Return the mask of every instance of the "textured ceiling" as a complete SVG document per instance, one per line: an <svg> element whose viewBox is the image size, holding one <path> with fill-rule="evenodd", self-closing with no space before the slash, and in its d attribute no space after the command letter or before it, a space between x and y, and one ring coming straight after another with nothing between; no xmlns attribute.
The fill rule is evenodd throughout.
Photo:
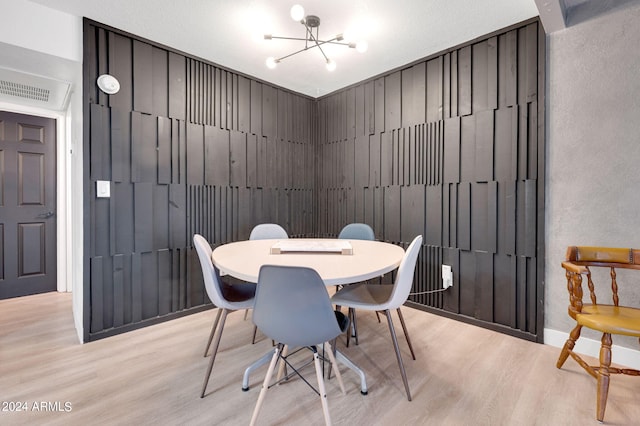
<svg viewBox="0 0 640 426"><path fill-rule="evenodd" d="M320 38L326 39L349 30L368 41L369 49L363 54L342 46L327 46L327 54L338 64L335 72L327 72L319 49L312 49L285 60L274 70L266 69L265 60L268 56L280 57L304 47L302 42L263 39L264 32L282 36L304 37L304 27L289 17L289 10L296 0L192 0L186 1L164 0L31 0L36 3L74 15L83 16L196 56L217 64L309 96L318 97L454 46L538 15L535 0L343 0L299 1L307 13L321 17Z"/></svg>

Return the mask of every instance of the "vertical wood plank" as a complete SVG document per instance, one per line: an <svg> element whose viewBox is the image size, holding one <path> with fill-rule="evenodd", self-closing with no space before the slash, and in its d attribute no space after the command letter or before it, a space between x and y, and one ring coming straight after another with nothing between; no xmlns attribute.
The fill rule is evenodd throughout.
<svg viewBox="0 0 640 426"><path fill-rule="evenodd" d="M517 89L518 85L517 81L518 59L517 52L518 43L517 30L513 30L498 36L498 104L500 108L514 106L517 102Z"/></svg>
<svg viewBox="0 0 640 426"><path fill-rule="evenodd" d="M488 230L487 225L489 221L488 214L488 185L485 183L471 183L471 213L470 215L471 249L477 251L488 251Z"/></svg>
<svg viewBox="0 0 640 426"><path fill-rule="evenodd" d="M169 248L169 185L153 185L153 205L152 216L147 219L151 219L153 226L153 233L152 237L154 250Z"/></svg>
<svg viewBox="0 0 640 426"><path fill-rule="evenodd" d="M158 265L157 252L153 252L141 253L141 274L142 314L142 319L149 319L158 316L159 291L158 286Z"/></svg>
<svg viewBox="0 0 640 426"><path fill-rule="evenodd" d="M477 318L476 293L478 290L476 282L476 253L471 251L461 250L459 254L459 294L459 304L460 313L469 317ZM454 278L456 275L454 271ZM456 286L454 282L454 289Z"/></svg>
<svg viewBox="0 0 640 426"><path fill-rule="evenodd" d="M247 183L246 179L247 175L247 134L235 131L231 131L229 141L229 175L230 185L236 187L246 187ZM221 147L220 149L221 153L225 149Z"/></svg>
<svg viewBox="0 0 640 426"><path fill-rule="evenodd" d="M475 284L476 288L475 297L476 313L475 317L481 320L489 322L494 322L494 308L493 304L494 300L494 277L493 254L485 252L475 252L476 266L476 271Z"/></svg>
<svg viewBox="0 0 640 426"><path fill-rule="evenodd" d="M457 81L458 97L458 115L465 116L472 113L472 46L467 46L457 50L457 69L458 77Z"/></svg>
<svg viewBox="0 0 640 426"><path fill-rule="evenodd" d="M152 48L152 67L151 82L152 86L151 90L151 114L162 117L168 117L169 108L168 103L169 78L168 73L168 54L166 50L155 47Z"/></svg>
<svg viewBox="0 0 640 426"><path fill-rule="evenodd" d="M457 247L463 250L471 250L471 219L472 215L471 206L471 183L463 182L458 185L457 214L456 232L457 238Z"/></svg>
<svg viewBox="0 0 640 426"><path fill-rule="evenodd" d="M124 273L125 275L124 255L121 254L113 256L113 270L112 274L113 278L113 327L121 327L124 323L124 290L125 280Z"/></svg>
<svg viewBox="0 0 640 426"><path fill-rule="evenodd" d="M129 112L119 108L111 108L111 169L112 175L111 180L114 182L129 182L131 178L131 118Z"/></svg>
<svg viewBox="0 0 640 426"><path fill-rule="evenodd" d="M153 116L136 112L131 112L131 128L132 160L132 182L156 182L157 178L157 126L156 121Z"/></svg>
<svg viewBox="0 0 640 426"><path fill-rule="evenodd" d="M401 208L399 214L401 222L400 231L400 237L399 241L409 243L418 235L425 236L424 229L425 208L427 195L425 186L419 185L408 186L400 187L400 196Z"/></svg>
<svg viewBox="0 0 640 426"><path fill-rule="evenodd" d="M237 118L238 125L237 129L241 132L247 133L251 131L251 85L250 80L245 77L239 76L237 81L238 93Z"/></svg>
<svg viewBox="0 0 640 426"><path fill-rule="evenodd" d="M104 277L103 262L103 257L93 257L90 259L91 295L91 322L90 324L92 333L104 329L103 322L103 301L104 297L103 290L103 281Z"/></svg>
<svg viewBox="0 0 640 426"><path fill-rule="evenodd" d="M136 183L134 186L134 244L135 252L139 253L148 252L153 249L153 220L150 219L153 218L153 186L149 183Z"/></svg>
<svg viewBox="0 0 640 426"><path fill-rule="evenodd" d="M160 184L167 184L171 183L171 177L172 173L171 166L171 120L164 117L157 117L157 154L158 158L157 181Z"/></svg>
<svg viewBox="0 0 640 426"><path fill-rule="evenodd" d="M475 180L479 182L487 182L493 180L494 164L494 110L490 109L474 114L476 118L475 139L475 163L474 167L475 173Z"/></svg>
<svg viewBox="0 0 640 426"><path fill-rule="evenodd" d="M401 84L402 80L400 70L384 77L384 110L385 130L388 131L402 127L401 120Z"/></svg>
<svg viewBox="0 0 640 426"><path fill-rule="evenodd" d="M134 252L134 184L130 183L116 183L112 185L112 192L110 202L111 207L110 220L112 221L111 232L113 232L113 242L111 246L112 254L122 254Z"/></svg>
<svg viewBox="0 0 640 426"><path fill-rule="evenodd" d="M172 252L168 249L158 250L158 260L157 264L158 268L157 272L158 280L158 316L166 315L171 312L172 302L172 272L171 268L172 264Z"/></svg>
<svg viewBox="0 0 640 426"><path fill-rule="evenodd" d="M379 78L374 81L374 101L375 105L374 110L374 133L380 133L384 132L386 128L385 119L385 106L386 108L385 95L386 92L385 85L386 78Z"/></svg>
<svg viewBox="0 0 640 426"><path fill-rule="evenodd" d="M119 92L112 95L108 95L104 94L96 88L101 95L109 98L109 105L113 108L117 108L127 112L131 110L133 106L132 102L133 96L133 86L132 39L110 32L108 34L108 41L109 45L108 54L109 61L108 66L108 73L116 77L121 84ZM95 81L96 76L90 81Z"/></svg>
<svg viewBox="0 0 640 426"><path fill-rule="evenodd" d="M142 261L140 252L133 252L131 258L132 263L131 272L132 276L131 281L132 284L131 289L131 322L136 323L142 321L142 283Z"/></svg>
<svg viewBox="0 0 640 426"><path fill-rule="evenodd" d="M460 182L475 182L477 176L475 164L476 164L476 123L477 115L469 115L461 118L460 159Z"/></svg>
<svg viewBox="0 0 640 426"><path fill-rule="evenodd" d="M443 73L443 57L440 56L426 62L426 122L431 123L442 119L445 117L449 118L449 115L443 116L443 98L444 94ZM448 93L450 93L449 88Z"/></svg>
<svg viewBox="0 0 640 426"><path fill-rule="evenodd" d="M153 49L151 45L134 39L133 44L133 109L136 111L150 114L153 113L153 79L149 77L153 75Z"/></svg>
<svg viewBox="0 0 640 426"><path fill-rule="evenodd" d="M205 177L204 163L205 165L206 158L205 160L204 135L210 127L204 127L201 125L187 123L186 128L186 183L192 185L203 184ZM207 161L208 165L212 164Z"/></svg>
<svg viewBox="0 0 640 426"><path fill-rule="evenodd" d="M460 182L460 176L461 124L460 118L455 118L447 119L444 123L444 140L443 171L444 175L443 178L445 182L449 183Z"/></svg>
<svg viewBox="0 0 640 426"><path fill-rule="evenodd" d="M168 62L169 61L168 77L169 81L169 117L175 119L182 120L186 120L186 90L186 61L184 56L171 52L169 52Z"/></svg>
<svg viewBox="0 0 640 426"><path fill-rule="evenodd" d="M190 238L187 234L186 226L187 222L187 196L186 185L173 184L169 186L169 230L170 234L169 241L169 247L173 249L180 248L188 247L188 239Z"/></svg>

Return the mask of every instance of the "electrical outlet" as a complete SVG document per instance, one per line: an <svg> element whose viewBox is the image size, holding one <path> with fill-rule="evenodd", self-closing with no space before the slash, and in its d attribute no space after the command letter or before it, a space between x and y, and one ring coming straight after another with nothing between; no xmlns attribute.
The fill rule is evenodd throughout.
<svg viewBox="0 0 640 426"><path fill-rule="evenodd" d="M452 269L450 265L442 265L442 283L443 289L446 289L452 286L453 286L453 274Z"/></svg>

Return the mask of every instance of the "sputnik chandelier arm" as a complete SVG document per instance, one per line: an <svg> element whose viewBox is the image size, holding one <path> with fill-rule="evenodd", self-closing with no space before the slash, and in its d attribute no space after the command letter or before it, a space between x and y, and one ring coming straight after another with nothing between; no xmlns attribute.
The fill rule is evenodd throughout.
<svg viewBox="0 0 640 426"><path fill-rule="evenodd" d="M276 67L278 63L285 59L310 49L314 48L318 48L325 60L327 69L331 71L335 70L336 66L335 62L328 57L322 47L323 45L330 44L342 45L351 48L355 48L360 52L366 51L368 43L364 42L353 43L343 42L344 38L343 34L339 34L332 38L327 40L320 40L319 33L320 17L313 15L304 16L304 9L299 5L294 5L291 9L291 15L292 19L302 24L305 28L305 38L276 36L269 34L264 35L264 40L271 40L275 39L305 41L305 46L303 48L278 58L270 57L266 60L267 67L272 69Z"/></svg>

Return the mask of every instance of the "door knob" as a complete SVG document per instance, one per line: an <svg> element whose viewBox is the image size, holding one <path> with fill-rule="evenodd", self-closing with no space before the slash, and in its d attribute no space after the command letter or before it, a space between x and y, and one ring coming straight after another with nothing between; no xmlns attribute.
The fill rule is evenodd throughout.
<svg viewBox="0 0 640 426"><path fill-rule="evenodd" d="M41 218L49 218L53 216L54 216L54 212L50 211L48 211L48 212L40 214L36 217Z"/></svg>

